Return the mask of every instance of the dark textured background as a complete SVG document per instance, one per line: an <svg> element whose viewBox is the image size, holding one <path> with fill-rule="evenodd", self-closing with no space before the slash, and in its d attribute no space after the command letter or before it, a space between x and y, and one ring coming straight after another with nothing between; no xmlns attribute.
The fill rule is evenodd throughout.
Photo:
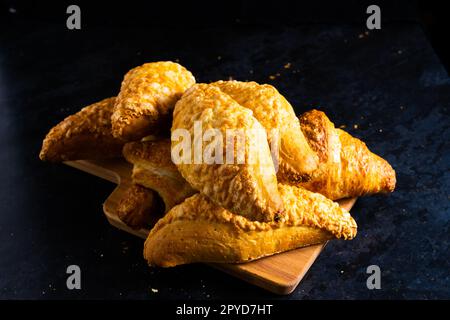
<svg viewBox="0 0 450 320"><path fill-rule="evenodd" d="M289 299L406 299L450 298L449 278L450 122L450 79L414 16L415 9L401 11L406 15L382 25L382 29L365 34L365 23L358 21L331 21L327 16L302 24L279 15L275 23L267 23L263 12L253 19L251 0L236 12L244 13L243 18L233 16L229 24L223 16L204 24L200 14L187 26L183 19L164 23L158 11L154 10L146 17L138 7L129 6L125 14L127 20L116 19L120 15L97 18L82 8L82 31L70 31L65 28L65 14L54 8L41 15L43 9L33 2L29 6L11 1L2 4L0 39L0 180L0 299L103 298L171 299L262 298ZM331 241L294 293L285 297L276 296L204 265L191 265L168 269L149 269L142 257L142 241L109 226L102 212L102 203L114 188L112 184L65 166L41 163L38 158L41 142L50 127L87 104L117 94L123 74L132 67L151 61L177 59L194 73L199 82L230 78L271 83L292 103L298 113L314 108L324 110L337 126L344 125L350 133L364 140L372 150L386 158L397 171L398 189L389 197L377 196L360 199L352 211L359 228L355 241ZM77 263L82 269L82 291L66 290L66 266ZM372 264L378 264L382 271L382 289L371 291L366 288L366 267ZM147 25L140 19L154 20L156 25Z"/></svg>

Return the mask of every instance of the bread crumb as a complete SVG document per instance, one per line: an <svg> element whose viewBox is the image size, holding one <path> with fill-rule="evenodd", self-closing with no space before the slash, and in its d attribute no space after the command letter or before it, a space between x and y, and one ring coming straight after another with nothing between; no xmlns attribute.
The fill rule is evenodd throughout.
<svg viewBox="0 0 450 320"><path fill-rule="evenodd" d="M358 124L354 124L353 128L356 129L358 129Z"/></svg>
<svg viewBox="0 0 450 320"><path fill-rule="evenodd" d="M274 75L270 75L269 78L269 79L274 80L276 77Z"/></svg>
<svg viewBox="0 0 450 320"><path fill-rule="evenodd" d="M155 288L151 288L151 291L154 293L158 293L159 290Z"/></svg>
<svg viewBox="0 0 450 320"><path fill-rule="evenodd" d="M284 69L289 69L291 67L291 63L289 62L284 65Z"/></svg>
<svg viewBox="0 0 450 320"><path fill-rule="evenodd" d="M339 128L341 129L345 129L346 127L346 125L340 125Z"/></svg>

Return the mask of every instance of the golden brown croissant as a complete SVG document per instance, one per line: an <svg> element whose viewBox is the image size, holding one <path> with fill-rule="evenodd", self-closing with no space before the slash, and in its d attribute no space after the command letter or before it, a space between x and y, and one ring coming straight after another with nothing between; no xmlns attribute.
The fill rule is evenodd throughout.
<svg viewBox="0 0 450 320"><path fill-rule="evenodd" d="M112 120L113 135L129 141L136 140L170 126L170 117L175 103L187 89L195 83L195 79L191 73L182 66L176 63L168 61L160 62L147 63L133 69L126 74L122 83L120 92L117 98Z"/></svg>
<svg viewBox="0 0 450 320"><path fill-rule="evenodd" d="M192 195L196 192L184 178L182 177L174 163L171 161L170 148L171 143L169 139L163 139L154 141L132 142L128 143L124 146L123 155L130 163L134 164L132 176L133 182L153 190L157 192L162 199L165 205L165 212L169 211L172 207L182 202L188 197Z"/></svg>
<svg viewBox="0 0 450 320"><path fill-rule="evenodd" d="M218 206L202 194L197 194L187 199L181 204L175 207L160 220L151 231L145 243L144 250L144 256L150 265L167 267L196 262L235 263L244 262L281 252L305 246L324 242L330 239L336 238L351 239L355 237L357 230L357 225L349 213L330 200L321 195L296 187L279 184L279 190L286 207L286 219L282 221L263 222L251 221L242 216L234 214Z"/></svg>
<svg viewBox="0 0 450 320"><path fill-rule="evenodd" d="M300 185L308 190L320 193L333 200L349 197L356 197L371 194L393 192L396 182L395 172L388 162L371 152L363 142L340 129L336 129L333 124L322 111L312 110L301 115L300 120L303 131L314 151L318 153L320 163L318 171L313 179Z"/></svg>
<svg viewBox="0 0 450 320"><path fill-rule="evenodd" d="M155 193L151 190L136 184L132 184L126 191L119 203L117 210L117 214L120 219L131 228L135 229L148 228L153 226L162 216L163 212L159 205Z"/></svg>
<svg viewBox="0 0 450 320"><path fill-rule="evenodd" d="M95 159L119 157L124 143L122 140L113 137L111 133L111 124L110 120L114 106L115 98L111 97L100 101L84 108L76 114L69 116L50 130L43 142L42 148L40 154L41 160L55 162L85 159Z"/></svg>
<svg viewBox="0 0 450 320"><path fill-rule="evenodd" d="M225 81L219 81L211 84L218 87L241 105L253 111L253 115L262 125L266 129L269 142L270 145L275 147L279 152L279 175L288 176L290 180L294 180L299 182L308 180L313 172L318 166L318 159L316 154L312 150L308 144L300 128L300 124L291 105L273 86L266 84L261 85L255 82ZM278 139L274 146L273 137ZM277 134L272 136L275 131Z"/></svg>
<svg viewBox="0 0 450 320"><path fill-rule="evenodd" d="M270 221L279 216L283 210L283 204L278 192L276 176L266 135L265 130L261 125L252 115L252 111L240 105L216 86L204 84L197 84L187 91L177 103L174 110L172 129L172 156L182 154L183 158L176 164L182 175L193 187L233 213L240 214L252 220ZM196 140L194 126L199 123L204 133L210 129L218 130L222 136L208 144L202 137ZM227 148L226 138L230 131L241 130L242 140L234 144L234 148ZM203 150L208 150L212 143L220 148L214 150L215 159L210 163L204 157ZM188 131L189 137L176 142L177 132ZM180 148L187 138L193 149L187 151ZM192 144L191 136L195 138Z"/></svg>

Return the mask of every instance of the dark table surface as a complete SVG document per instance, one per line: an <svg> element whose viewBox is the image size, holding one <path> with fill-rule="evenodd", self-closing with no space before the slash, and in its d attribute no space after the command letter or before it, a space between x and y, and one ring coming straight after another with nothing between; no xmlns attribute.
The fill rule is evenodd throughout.
<svg viewBox="0 0 450 320"><path fill-rule="evenodd" d="M23 298L42 299L65 298L170 299L181 298L204 299L229 298L317 299L394 298L449 298L450 155L450 80L419 26L414 24L386 24L382 30L365 34L363 26L325 25L278 27L188 28L184 27L148 28L86 27L79 31L68 31L63 24L13 22L1 28L0 45L0 180L0 298ZM102 203L114 188L113 184L63 165L51 165L37 160L42 140L49 128L87 104L117 94L123 74L131 68L147 61L177 60L191 70L200 82L229 78L271 83L289 99L298 113L314 108L324 110L337 126L345 125L350 133L363 139L373 151L385 157L396 169L398 181L396 192L389 196L376 196L359 199L352 212L359 226L356 240L330 242L296 290L290 296L276 296L204 265L191 265L167 269L150 269L142 257L143 241L109 226L102 212ZM66 290L66 267L72 264L80 265L82 273L82 290ZM366 268L374 263L381 268L382 290L368 290Z"/></svg>

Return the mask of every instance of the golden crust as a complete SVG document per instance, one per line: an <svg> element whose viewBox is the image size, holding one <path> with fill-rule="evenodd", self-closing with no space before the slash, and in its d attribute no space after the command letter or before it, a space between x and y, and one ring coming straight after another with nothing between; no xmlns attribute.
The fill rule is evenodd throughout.
<svg viewBox="0 0 450 320"><path fill-rule="evenodd" d="M159 210L158 202L156 196L153 191L138 185L134 184L127 189L119 203L117 210L118 217L126 224L133 229L150 228L162 217L162 210Z"/></svg>
<svg viewBox="0 0 450 320"><path fill-rule="evenodd" d="M145 243L144 250L144 256L150 265L167 267L181 264L199 262L234 263L249 261L280 252L308 245L320 243L333 238L351 239L355 237L357 229L356 223L349 213L330 200L319 194L315 194L301 188L279 184L279 189L286 206L286 218L281 221L273 221L268 223L249 220L242 216L234 214L218 206L202 194L197 194L187 199L181 204L175 207L160 220L151 231Z"/></svg>
<svg viewBox="0 0 450 320"><path fill-rule="evenodd" d="M269 143L279 149L279 174L283 176L287 176L298 181L307 181L318 166L318 161L317 157L308 144L300 128L300 124L291 105L273 86L266 84L261 85L255 82L225 81L219 81L212 84L231 97L241 105L251 110L254 116L261 124L266 129ZM278 139L274 145L272 139L274 138ZM275 131L277 135L271 136Z"/></svg>
<svg viewBox="0 0 450 320"><path fill-rule="evenodd" d="M153 190L157 192L164 202L165 206L165 211L169 211L173 207L182 202L188 197L192 195L196 192L181 175L171 159L170 152L170 145L171 143L169 139L162 140L135 142L128 143L124 146L123 153L124 157L131 163L134 164L132 176L133 182Z"/></svg>
<svg viewBox="0 0 450 320"><path fill-rule="evenodd" d="M336 129L333 124L322 111L312 110L303 114L300 118L302 129L313 150L317 152L320 159L319 169L312 180L299 184L308 190L320 193L333 200L349 197L356 197L371 194L393 192L396 182L395 172L387 161L372 153L363 142L340 129Z"/></svg>
<svg viewBox="0 0 450 320"><path fill-rule="evenodd" d="M83 108L82 110L73 115L69 116L50 130L43 142L42 148L40 154L41 160L55 162L85 159L94 159L118 157L121 155L121 150L124 143L122 140L114 138L111 133L111 124L110 120L115 101L114 96L100 101Z"/></svg>
<svg viewBox="0 0 450 320"><path fill-rule="evenodd" d="M112 117L112 123L113 135L129 141L133 140L137 140L147 135L158 132L164 127L168 127L170 122L170 118L174 105L184 92L195 83L195 79L191 73L182 66L176 63L168 61L159 62L146 63L131 70L126 74L122 83L120 92L117 98L116 103Z"/></svg>
<svg viewBox="0 0 450 320"><path fill-rule="evenodd" d="M209 164L202 161L195 163L195 155L191 154L189 163L176 164L182 175L191 185L195 189L206 195L216 203L233 212L247 217L252 220L270 221L280 215L283 210L283 204L277 189L277 181L269 147L264 129L261 125L252 115L252 111L243 107L215 86L204 84L197 84L187 91L177 103L174 110L172 133L178 129L186 130L194 137L194 124L197 120L202 126L203 132L209 129L219 130L224 138L227 134L227 130L241 129L244 139L239 152L233 152L233 161L221 164L214 163ZM244 159L243 164L239 164L238 153L242 155ZM209 144L202 139L202 151ZM172 148L177 148L179 141L172 141ZM225 141L223 141L223 155L227 154ZM238 150L236 142L234 151Z"/></svg>

